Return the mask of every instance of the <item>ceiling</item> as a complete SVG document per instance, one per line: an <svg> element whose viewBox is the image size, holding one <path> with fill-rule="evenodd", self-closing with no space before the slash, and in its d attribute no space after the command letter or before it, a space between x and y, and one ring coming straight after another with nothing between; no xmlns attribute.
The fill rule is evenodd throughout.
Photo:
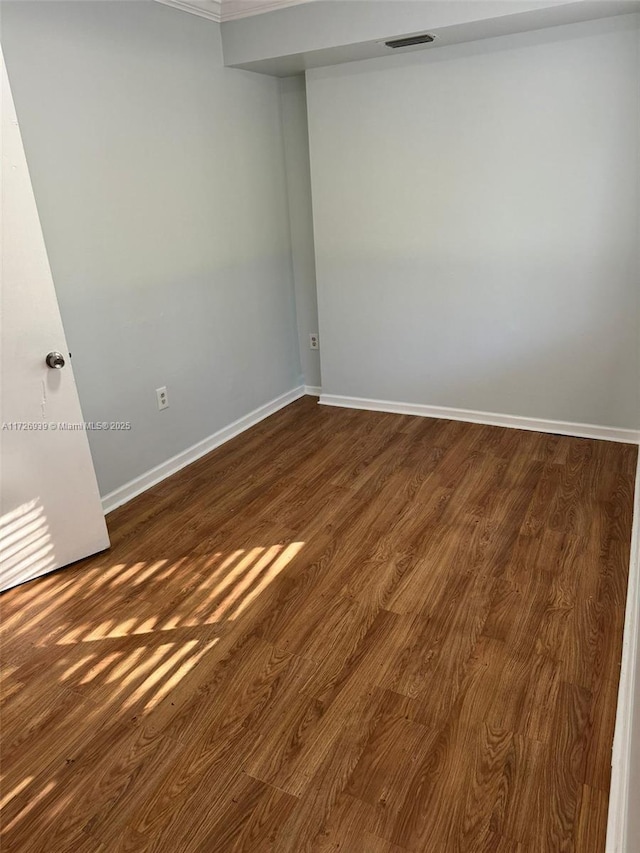
<svg viewBox="0 0 640 853"><path fill-rule="evenodd" d="M218 22L234 20L305 3L314 2L314 0L159 0L157 1Z"/></svg>
<svg viewBox="0 0 640 853"><path fill-rule="evenodd" d="M625 14L640 12L640 0L385 0L354 0L339 2L319 2L315 0L156 0L162 3L222 24L224 65L276 76L291 76L313 68L390 55L386 42L390 39L416 35L427 32L436 39L430 44L403 48L402 53L423 50L435 50L443 46Z"/></svg>

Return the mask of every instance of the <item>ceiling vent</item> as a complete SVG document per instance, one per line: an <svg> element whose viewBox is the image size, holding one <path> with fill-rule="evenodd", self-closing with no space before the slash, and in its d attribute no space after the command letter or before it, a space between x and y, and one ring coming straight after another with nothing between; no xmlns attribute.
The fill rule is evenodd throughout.
<svg viewBox="0 0 640 853"><path fill-rule="evenodd" d="M385 42L386 46L392 49L415 46L433 42L435 37L433 35L425 34L418 35L390 40Z"/></svg>

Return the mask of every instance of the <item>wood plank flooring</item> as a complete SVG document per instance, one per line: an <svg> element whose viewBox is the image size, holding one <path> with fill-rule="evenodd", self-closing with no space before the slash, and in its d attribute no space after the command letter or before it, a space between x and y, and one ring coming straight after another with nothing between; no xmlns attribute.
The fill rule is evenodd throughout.
<svg viewBox="0 0 640 853"><path fill-rule="evenodd" d="M405 416L324 408L305 397L108 516L112 550L6 593L2 598L2 850L35 853L142 851L222 853L464 853L599 853L604 850L611 753L625 603L636 448L624 445Z"/></svg>

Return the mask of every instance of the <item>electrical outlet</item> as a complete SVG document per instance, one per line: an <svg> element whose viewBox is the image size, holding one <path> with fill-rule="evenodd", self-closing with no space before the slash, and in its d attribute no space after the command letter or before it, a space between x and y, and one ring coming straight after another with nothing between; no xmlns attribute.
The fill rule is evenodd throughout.
<svg viewBox="0 0 640 853"><path fill-rule="evenodd" d="M168 408L169 404L167 390L166 386L156 389L158 409L161 410Z"/></svg>
<svg viewBox="0 0 640 853"><path fill-rule="evenodd" d="M309 338L309 345L311 350L319 350L319 338L318 333L310 333Z"/></svg>

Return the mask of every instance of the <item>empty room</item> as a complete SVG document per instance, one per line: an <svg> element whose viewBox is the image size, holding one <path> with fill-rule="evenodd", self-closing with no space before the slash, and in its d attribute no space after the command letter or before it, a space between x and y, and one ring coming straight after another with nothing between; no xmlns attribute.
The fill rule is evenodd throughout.
<svg viewBox="0 0 640 853"><path fill-rule="evenodd" d="M2 155L0 521L0 850L15 853L640 853L640 0L0 0Z"/></svg>

